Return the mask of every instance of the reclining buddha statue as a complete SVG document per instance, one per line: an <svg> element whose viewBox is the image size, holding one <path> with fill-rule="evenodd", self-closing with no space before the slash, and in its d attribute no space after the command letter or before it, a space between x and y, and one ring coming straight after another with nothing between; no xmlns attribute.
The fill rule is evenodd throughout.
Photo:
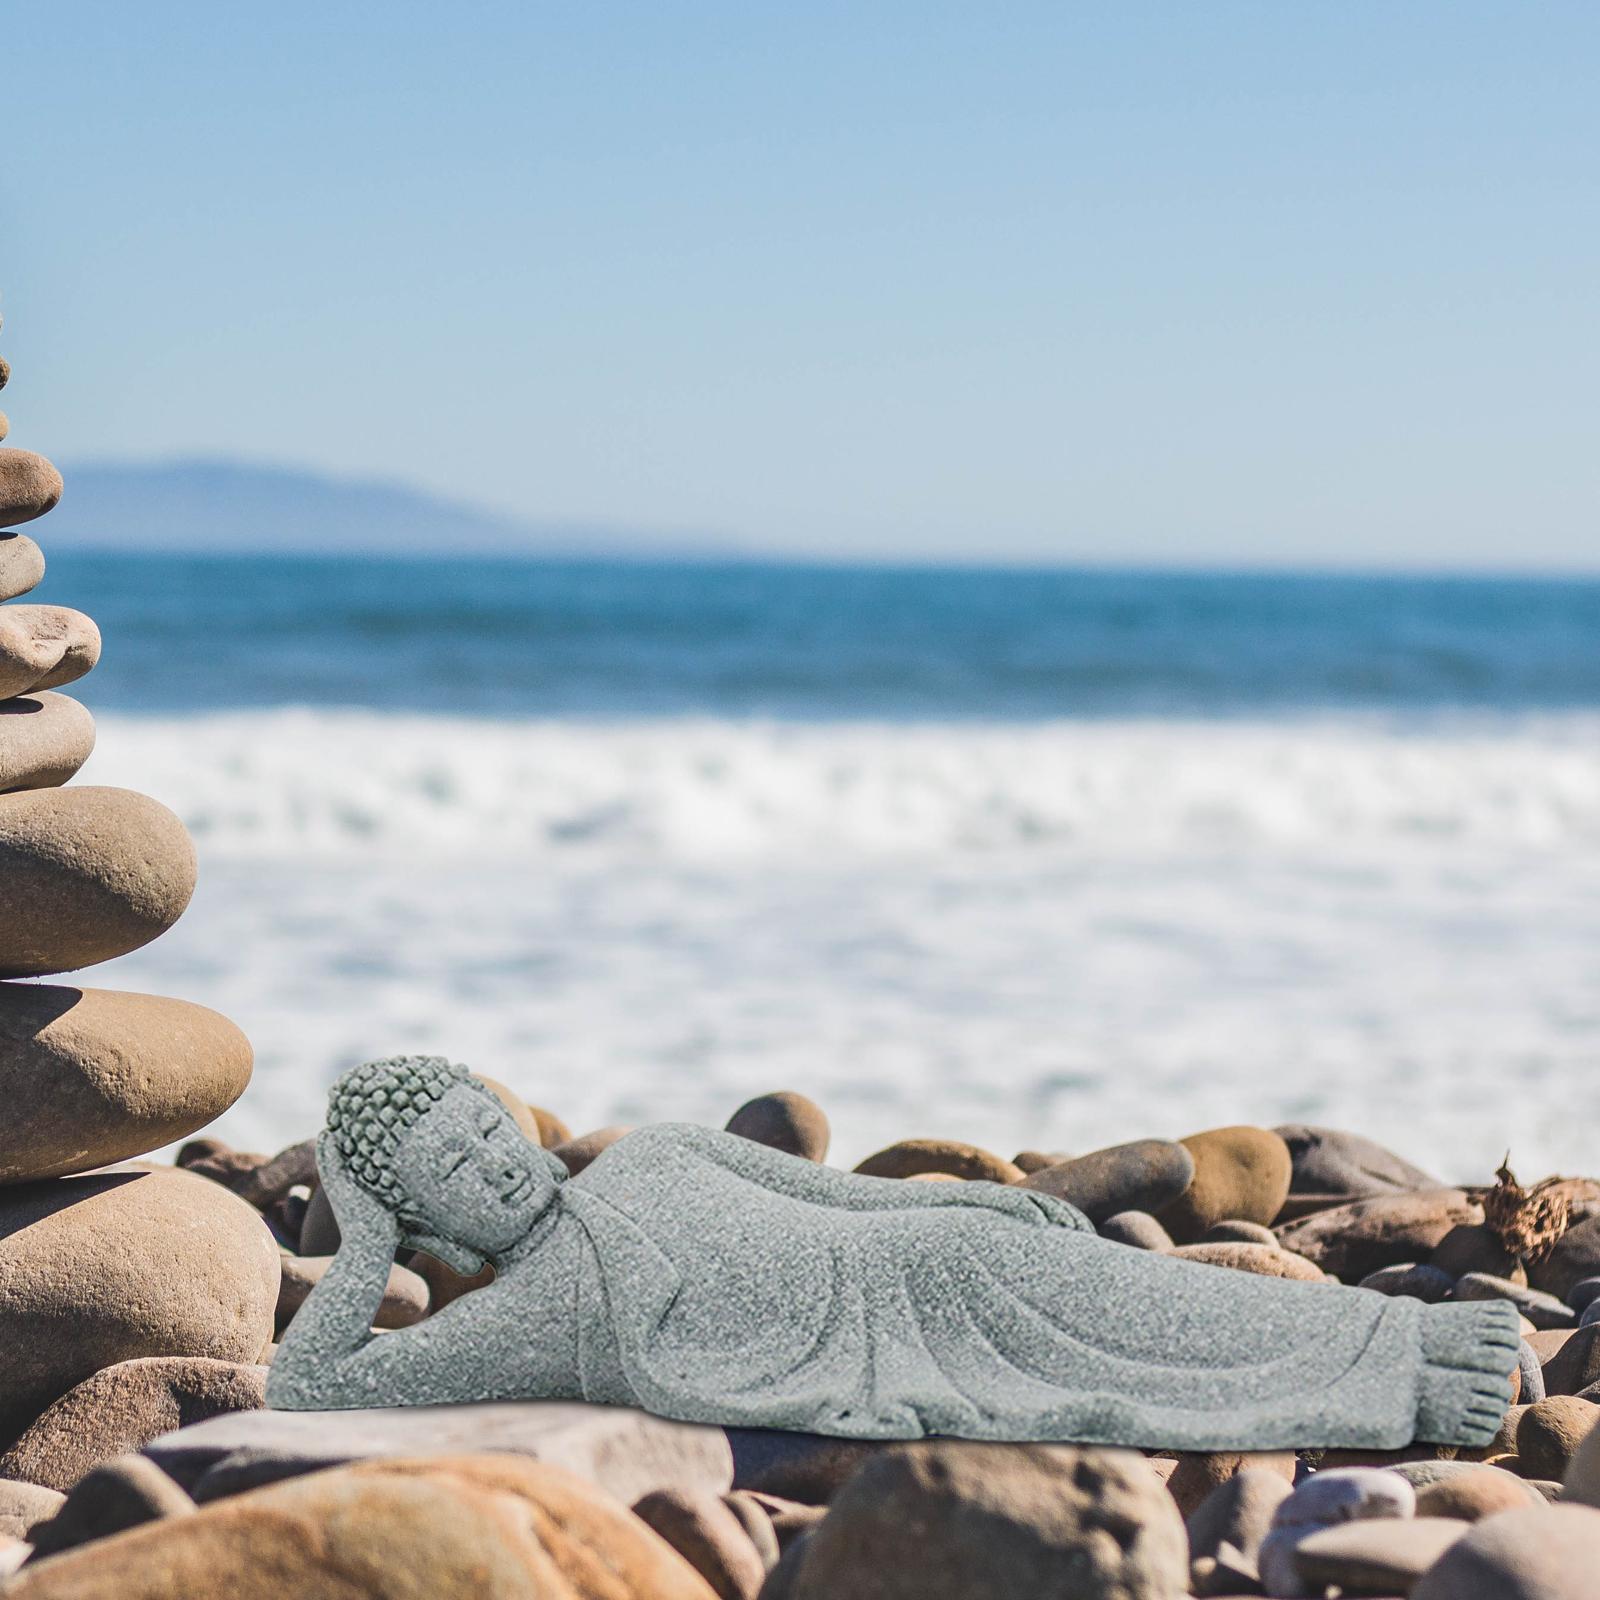
<svg viewBox="0 0 1600 1600"><path fill-rule="evenodd" d="M1099 1443L1192 1450L1487 1444L1506 1411L1519 1352L1519 1316L1505 1301L1429 1304L1352 1287L1261 1277L1102 1240L1077 1208L1045 1193L981 1181L925 1183L844 1173L730 1134L685 1124L655 1124L624 1135L577 1175L525 1137L496 1097L465 1069L439 1058L411 1056L357 1066L334 1087L317 1163L343 1237L335 1260L294 1320L270 1370L266 1402L275 1408L320 1409L534 1398L625 1404L684 1421L802 1430L861 1439L961 1438ZM463 1274L493 1264L494 1280L411 1327L377 1334L371 1329L391 1264L402 1247L427 1251Z"/></svg>

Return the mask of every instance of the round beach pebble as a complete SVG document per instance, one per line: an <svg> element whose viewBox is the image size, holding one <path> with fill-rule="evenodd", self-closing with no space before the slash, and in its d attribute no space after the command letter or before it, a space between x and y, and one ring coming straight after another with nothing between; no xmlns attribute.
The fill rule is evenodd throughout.
<svg viewBox="0 0 1600 1600"><path fill-rule="evenodd" d="M155 800L126 789L88 786L30 791L0 797L0 977L33 976L78 969L137 949L165 932L185 910L195 885L196 861L192 844L179 818Z"/></svg>
<svg viewBox="0 0 1600 1600"><path fill-rule="evenodd" d="M1004 1183L1020 1183L1025 1175L1009 1161L983 1148L957 1140L929 1138L915 1138L900 1141L871 1155L857 1165L853 1171L861 1175L901 1179L927 1173L944 1173L963 1180L983 1180Z"/></svg>
<svg viewBox="0 0 1600 1600"><path fill-rule="evenodd" d="M30 1536L35 1560L169 1516L191 1514L195 1505L189 1495L152 1461L140 1454L123 1454L99 1464L75 1484L51 1522L34 1528Z"/></svg>
<svg viewBox="0 0 1600 1600"><path fill-rule="evenodd" d="M429 1289L425 1280L414 1271L397 1263L390 1267L382 1299L374 1318L374 1327L387 1330L410 1326L422 1320L429 1311ZM285 1254L281 1258L281 1281L275 1316L275 1332L280 1337L316 1286L326 1274L335 1258L332 1254L313 1257Z"/></svg>
<svg viewBox="0 0 1600 1600"><path fill-rule="evenodd" d="M77 701L64 695L42 691L0 701L0 792L53 788L68 782L86 762L95 744L95 724L89 711Z"/></svg>
<svg viewBox="0 0 1600 1600"><path fill-rule="evenodd" d="M1360 1280L1386 1266L1425 1260L1439 1241L1459 1223L1481 1223L1483 1210L1457 1188L1378 1196L1319 1212L1277 1229L1280 1245L1313 1261L1325 1271L1348 1282Z"/></svg>
<svg viewBox="0 0 1600 1600"><path fill-rule="evenodd" d="M974 1600L988 1596L1094 1596L1114 1600L1170 1600L1188 1589L1188 1547L1184 1527L1172 1500L1140 1455L1127 1451L1046 1446L929 1442L883 1450L862 1467L834 1498L827 1515L806 1538L805 1554L791 1592L795 1600Z"/></svg>
<svg viewBox="0 0 1600 1600"><path fill-rule="evenodd" d="M62 1492L28 1482L0 1478L0 1537L30 1539L33 1526L55 1517L66 1500Z"/></svg>
<svg viewBox="0 0 1600 1600"><path fill-rule="evenodd" d="M1092 1152L1063 1163L1030 1173L1022 1179L1022 1186L1055 1195L1074 1205L1097 1224L1116 1214L1129 1211L1154 1213L1183 1194L1194 1178L1194 1158L1182 1144L1164 1140L1146 1139Z"/></svg>
<svg viewBox="0 0 1600 1600"><path fill-rule="evenodd" d="M0 1081L7 1085L7 1112L0 1120L0 1185L82 1172L152 1150L206 1125L233 1104L251 1079L252 1053L248 1040L228 1019L204 1007L164 997L56 985L0 983Z"/></svg>
<svg viewBox="0 0 1600 1600"><path fill-rule="evenodd" d="M792 1091L778 1091L759 1096L747 1102L736 1111L726 1124L726 1131L813 1162L823 1162L831 1140L829 1122L821 1107L805 1096Z"/></svg>
<svg viewBox="0 0 1600 1600"><path fill-rule="evenodd" d="M1275 1476L1286 1485L1292 1485L1296 1470L1296 1455L1287 1452L1179 1452L1174 1469L1167 1479L1167 1489L1185 1518L1189 1520L1218 1488L1245 1473L1262 1472Z"/></svg>
<svg viewBox="0 0 1600 1600"><path fill-rule="evenodd" d="M1455 1281L1449 1274L1427 1263L1398 1263L1370 1273L1361 1279L1358 1286L1391 1296L1403 1296L1419 1299L1427 1303L1437 1303L1449 1297L1453 1292Z"/></svg>
<svg viewBox="0 0 1600 1600"><path fill-rule="evenodd" d="M1514 1474L1497 1467L1481 1466L1479 1471L1461 1473L1444 1478L1418 1490L1416 1511L1418 1517L1450 1518L1465 1522L1474 1522L1501 1511L1525 1508L1531 1503L1532 1494L1525 1482Z"/></svg>
<svg viewBox="0 0 1600 1600"><path fill-rule="evenodd" d="M1297 1544L1293 1558L1305 1595L1319 1595L1330 1589L1345 1595L1401 1595L1410 1591L1422 1574L1434 1565L1468 1531L1465 1523L1449 1518L1388 1518L1357 1521L1315 1531Z"/></svg>
<svg viewBox="0 0 1600 1600"><path fill-rule="evenodd" d="M1098 1225L1097 1230L1102 1238L1138 1248L1162 1252L1169 1251L1174 1247L1171 1237L1154 1217L1142 1211L1126 1211L1117 1213Z"/></svg>
<svg viewBox="0 0 1600 1600"><path fill-rule="evenodd" d="M578 1175L607 1148L632 1130L630 1125L610 1125L575 1137L553 1147L552 1151L567 1167L570 1175Z"/></svg>
<svg viewBox="0 0 1600 1600"><path fill-rule="evenodd" d="M1194 1160L1194 1179L1180 1196L1156 1214L1178 1244L1193 1243L1216 1223L1230 1218L1270 1225L1287 1196L1291 1174L1290 1153L1281 1136L1255 1126L1229 1126L1192 1135L1181 1141Z"/></svg>
<svg viewBox="0 0 1600 1600"><path fill-rule="evenodd" d="M1560 1505L1505 1513L1478 1522L1429 1569L1411 1591L1411 1600L1593 1600L1600 1564L1600 1512L1585 1506Z"/></svg>
<svg viewBox="0 0 1600 1600"><path fill-rule="evenodd" d="M1567 1300L1577 1284L1589 1278L1600 1276L1600 1215L1593 1215L1572 1224L1544 1257L1527 1268L1528 1281L1534 1287Z"/></svg>
<svg viewBox="0 0 1600 1600"><path fill-rule="evenodd" d="M85 614L65 607L46 605L19 605L0 608L0 699L62 686L86 675L99 662L101 639L97 625Z"/></svg>
<svg viewBox="0 0 1600 1600"><path fill-rule="evenodd" d="M0 448L0 527L9 527L35 519L49 512L59 502L63 489L62 479L56 468L42 456L20 449Z"/></svg>
<svg viewBox="0 0 1600 1600"><path fill-rule="evenodd" d="M173 1596L227 1595L230 1600L285 1600L286 1596L441 1597L471 1594L501 1600L575 1600L581 1595L629 1600L713 1600L713 1592L685 1561L625 1508L561 1469L504 1456L368 1464L311 1474L207 1505L190 1515L169 1517L27 1567L6 1600L167 1600Z"/></svg>
<svg viewBox="0 0 1600 1600"><path fill-rule="evenodd" d="M756 1600L768 1567L737 1514L710 1490L691 1491L664 1489L651 1492L633 1505L633 1513L670 1545L705 1579L721 1600Z"/></svg>
<svg viewBox="0 0 1600 1600"><path fill-rule="evenodd" d="M1288 1147L1292 1164L1291 1193L1337 1196L1353 1199L1379 1194L1440 1188L1440 1181L1374 1141L1349 1131L1313 1125L1289 1124L1274 1129Z"/></svg>
<svg viewBox="0 0 1600 1600"><path fill-rule="evenodd" d="M258 1213L220 1186L177 1169L159 1168L69 1177L0 1190L0 1421L0 1441L17 1438L44 1409L94 1373L119 1362L147 1356L201 1356L234 1363L254 1363L271 1336L280 1275L278 1250Z"/></svg>
<svg viewBox="0 0 1600 1600"><path fill-rule="evenodd" d="M1179 1246L1172 1253L1178 1258L1252 1273L1256 1275L1313 1282L1327 1281L1322 1271L1304 1258L1278 1248L1255 1243L1217 1242Z"/></svg>
<svg viewBox="0 0 1600 1600"><path fill-rule="evenodd" d="M1526 1478L1562 1480L1578 1448L1600 1420L1600 1406L1574 1395L1555 1394L1528 1406L1521 1416L1516 1428L1515 1445L1521 1475Z"/></svg>
<svg viewBox="0 0 1600 1600"><path fill-rule="evenodd" d="M42 580L45 570L45 561L39 546L27 535L14 532L0 532L0 600L9 600L30 592Z"/></svg>
<svg viewBox="0 0 1600 1600"><path fill-rule="evenodd" d="M1532 1323L1535 1331L1574 1327L1577 1319L1569 1306L1556 1297L1506 1278L1483 1272L1469 1272L1459 1277L1454 1290L1454 1299L1462 1301L1471 1300L1504 1299L1515 1305L1519 1312Z"/></svg>
<svg viewBox="0 0 1600 1600"><path fill-rule="evenodd" d="M161 1435L217 1415L262 1407L267 1367L195 1357L144 1357L114 1364L92 1375L46 1409L11 1448L0 1455L0 1474L66 1492L101 1463L139 1449Z"/></svg>
<svg viewBox="0 0 1600 1600"><path fill-rule="evenodd" d="M1217 1560L1226 1546L1253 1563L1271 1527L1276 1510L1292 1492L1293 1467L1286 1477L1279 1466L1245 1466L1213 1489L1185 1519L1192 1558Z"/></svg>

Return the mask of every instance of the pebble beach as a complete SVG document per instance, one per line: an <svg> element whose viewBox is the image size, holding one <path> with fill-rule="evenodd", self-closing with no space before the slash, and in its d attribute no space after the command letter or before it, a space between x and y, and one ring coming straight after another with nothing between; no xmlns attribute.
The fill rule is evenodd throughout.
<svg viewBox="0 0 1600 1600"><path fill-rule="evenodd" d="M499 1596L546 1600L970 1600L1026 1594L1088 1600L1174 1600L1182 1595L1587 1600L1600 1549L1600 1180L1486 1158L1505 1138L1503 1108L1485 1096L1455 1110L1480 1130L1451 1160L1354 1123L1209 1121L1175 1139L1150 1084L1085 1122L1107 1137L1083 1141L1043 1107L1029 1147L995 1146L992 1119L935 1135L898 1104L864 1110L811 1073L746 1097L700 1080L694 1109L710 1123L793 1156L904 1183L991 1183L1042 1191L1073 1203L1117 1248L1167 1253L1215 1271L1344 1284L1425 1302L1507 1300L1524 1334L1500 1432L1484 1449L1424 1445L1391 1452L1182 1453L938 1439L898 1445L674 1423L622 1408L539 1402L329 1414L264 1410L264 1383L280 1341L339 1249L337 1224L317 1182L315 1100L274 1096L254 1124L285 1136L252 1148L218 1130L265 1092L246 1029L192 998L79 986L83 970L138 961L184 916L197 882L196 843L176 812L138 789L72 782L96 742L91 713L61 691L97 666L101 630L83 610L28 601L46 570L43 546L24 531L62 496L61 475L36 453L0 449L0 652L0 1073L9 1111L0 1124L0 1594L22 1600L190 1595ZM669 1092L633 1091L639 1115L599 1125L591 1085L544 1104L487 1075L521 1132L577 1174L635 1127L682 1114ZM394 1263L376 1327L409 1328L484 1285L413 1251ZM360 983L344 975L351 1030L360 1024ZM213 966L248 963L248 949L223 948Z"/></svg>

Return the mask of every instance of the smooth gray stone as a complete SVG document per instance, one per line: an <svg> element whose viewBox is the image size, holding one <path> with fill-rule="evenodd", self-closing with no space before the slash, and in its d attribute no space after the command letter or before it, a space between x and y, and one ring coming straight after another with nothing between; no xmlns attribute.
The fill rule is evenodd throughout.
<svg viewBox="0 0 1600 1600"><path fill-rule="evenodd" d="M1532 1404L1546 1397L1546 1387L1542 1367L1537 1354L1524 1338L1519 1344L1518 1365L1520 1380L1519 1403Z"/></svg>
<svg viewBox="0 0 1600 1600"><path fill-rule="evenodd" d="M517 1402L325 1412L254 1411L214 1418L153 1440L142 1452L183 1486L197 1485L207 1470L240 1453L312 1470L368 1458L476 1452L509 1453L564 1467L595 1483L628 1504L654 1490L668 1488L724 1493L732 1483L732 1452L721 1430L669 1421L631 1409L556 1402ZM287 1470L256 1477L257 1483L297 1474Z"/></svg>
<svg viewBox="0 0 1600 1600"><path fill-rule="evenodd" d="M1517 1480L1514 1474L1507 1474L1503 1468L1470 1461L1430 1459L1398 1463L1382 1469L1405 1479L1418 1494L1435 1484L1466 1475L1490 1473L1497 1474L1502 1480L1509 1476L1526 1485L1530 1504L1542 1503L1542 1496L1525 1480Z"/></svg>
<svg viewBox="0 0 1600 1600"><path fill-rule="evenodd" d="M1488 1273L1473 1272L1465 1274L1455 1283L1454 1296L1458 1301L1482 1300L1498 1298L1511 1302L1538 1330L1552 1330L1575 1327L1577 1320L1571 1308L1563 1301L1554 1296Z"/></svg>
<svg viewBox="0 0 1600 1600"><path fill-rule="evenodd" d="M1171 1251L1174 1247L1174 1241L1157 1219L1148 1213L1140 1211L1127 1211L1117 1213L1098 1225L1097 1231L1105 1239L1137 1248L1158 1251Z"/></svg>
<svg viewBox="0 0 1600 1600"><path fill-rule="evenodd" d="M1154 1213L1184 1193L1194 1177L1194 1158L1183 1145L1169 1141L1149 1139L1099 1150L1027 1175L1020 1186L1065 1200L1097 1223L1126 1210Z"/></svg>
<svg viewBox="0 0 1600 1600"><path fill-rule="evenodd" d="M1572 1309L1581 1316L1588 1306L1600 1299L1600 1277L1588 1277L1580 1280L1573 1284L1566 1294L1565 1299Z"/></svg>
<svg viewBox="0 0 1600 1600"><path fill-rule="evenodd" d="M1376 1142L1355 1133L1313 1125L1291 1124L1273 1129L1289 1147L1292 1166L1290 1194L1342 1195L1352 1199L1413 1190L1437 1190L1447 1185Z"/></svg>
<svg viewBox="0 0 1600 1600"><path fill-rule="evenodd" d="M521 1136L499 1100L464 1069L434 1057L407 1057L356 1067L334 1087L317 1163L343 1238L337 1258L297 1315L269 1370L267 1405L286 1410L386 1407L532 1397L630 1405L681 1421L792 1429L857 1439L952 1437L1104 1443L1183 1449L1396 1448L1413 1441L1486 1445L1506 1410L1519 1339L1516 1309L1501 1301L1433 1306L1342 1287L1234 1272L1103 1241L1075 1206L1016 1184L906 1182L839 1172L718 1130L660 1124L623 1135L579 1174ZM374 1336L371 1327L397 1248L423 1249L463 1274L494 1264L494 1281L418 1325Z"/></svg>
<svg viewBox="0 0 1600 1600"><path fill-rule="evenodd" d="M1428 1263L1407 1263L1381 1268L1360 1280L1359 1287L1370 1289L1382 1294L1413 1297L1428 1303L1436 1303L1448 1298L1454 1289L1456 1281L1450 1274Z"/></svg>

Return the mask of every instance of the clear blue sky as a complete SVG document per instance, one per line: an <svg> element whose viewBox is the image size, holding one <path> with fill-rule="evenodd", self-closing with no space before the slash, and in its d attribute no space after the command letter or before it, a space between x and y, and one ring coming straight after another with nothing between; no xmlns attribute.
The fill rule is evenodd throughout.
<svg viewBox="0 0 1600 1600"><path fill-rule="evenodd" d="M841 555L1600 566L1600 6L1384 0L1040 4L760 3L200 3L53 0L0 12L6 120L0 178L0 289L14 441L66 460L214 453L397 478L527 515L728 533L768 548Z"/></svg>

